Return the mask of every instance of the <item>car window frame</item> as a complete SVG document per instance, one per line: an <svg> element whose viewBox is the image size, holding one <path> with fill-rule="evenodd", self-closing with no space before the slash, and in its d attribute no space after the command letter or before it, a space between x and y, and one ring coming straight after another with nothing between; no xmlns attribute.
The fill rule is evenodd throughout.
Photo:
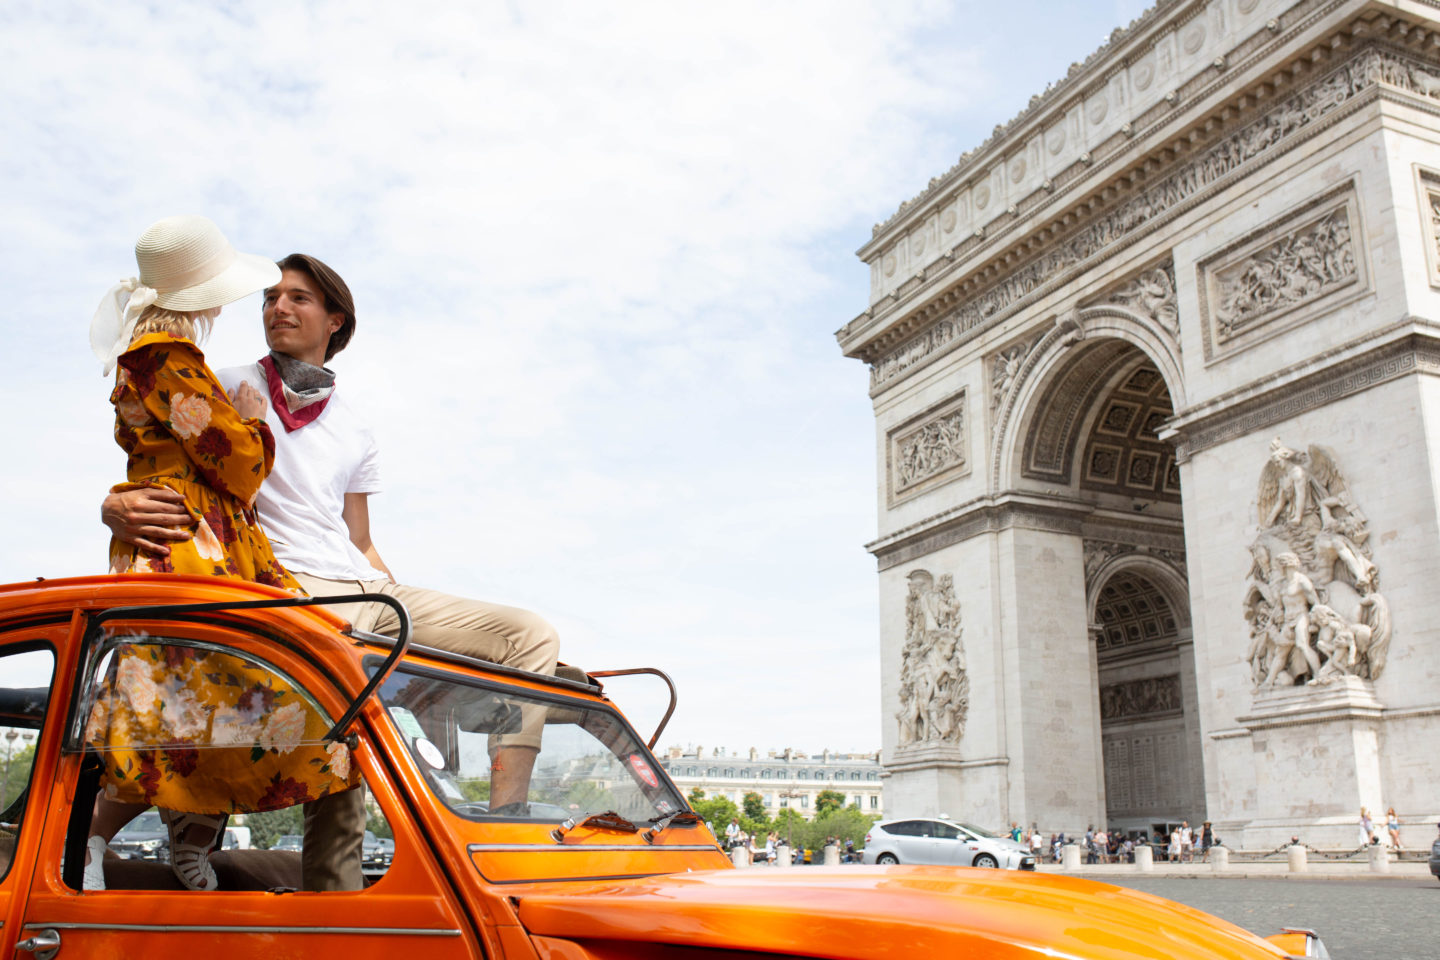
<svg viewBox="0 0 1440 960"><path fill-rule="evenodd" d="M42 830L44 805L36 805L34 791L37 776L42 770L39 760L46 733L53 724L55 714L53 708L55 687L60 668L60 649L54 640L38 636L11 640L6 639L4 635L29 629L54 629L64 624L62 619L53 623L41 625L18 625L0 632L0 663L8 656L39 652L49 653L50 659L49 693L37 726L31 727L4 722L4 726L11 729L33 729L35 733L33 745L35 753L27 779L17 794L17 800L22 794L26 799L19 811L13 849L9 861L0 866L0 885L11 881L18 863L22 837L27 831ZM42 823L32 824L38 817Z"/></svg>

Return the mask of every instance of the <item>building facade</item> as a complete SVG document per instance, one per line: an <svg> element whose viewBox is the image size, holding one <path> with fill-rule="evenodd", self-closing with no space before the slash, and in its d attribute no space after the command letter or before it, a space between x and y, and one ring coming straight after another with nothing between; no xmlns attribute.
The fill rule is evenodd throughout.
<svg viewBox="0 0 1440 960"><path fill-rule="evenodd" d="M788 749L779 753L772 751L762 758L753 747L744 755L729 755L721 749L712 749L708 755L701 746L689 750L678 746L669 748L659 762L684 795L699 787L710 797L722 795L741 807L745 793L754 792L761 797L768 815L773 816L782 808L794 809L807 819L815 815L817 795L828 789L844 794L846 805L854 805L867 814L884 816L882 771L879 754L841 754L824 751L818 758Z"/></svg>
<svg viewBox="0 0 1440 960"><path fill-rule="evenodd" d="M858 252L871 271L871 305L836 334L844 354L869 364L877 430L879 537L867 547L879 561L886 795L893 816L951 813L982 824L1033 823L1070 832L1103 822L1126 830L1207 818L1232 846L1272 847L1296 833L1317 845L1354 845L1360 807L1434 823L1440 774L1440 592L1432 587L1440 557L1440 367L1440 4L1418 0L1162 0L906 204Z"/></svg>

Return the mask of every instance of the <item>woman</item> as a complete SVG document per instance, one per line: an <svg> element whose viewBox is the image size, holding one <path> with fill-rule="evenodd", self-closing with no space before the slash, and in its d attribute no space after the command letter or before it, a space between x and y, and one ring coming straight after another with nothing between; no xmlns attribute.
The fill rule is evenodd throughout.
<svg viewBox="0 0 1440 960"><path fill-rule="evenodd" d="M1202 825L1200 839L1202 858L1202 862L1208 862L1208 857L1210 849L1214 844L1214 836L1211 821L1204 821Z"/></svg>
<svg viewBox="0 0 1440 960"><path fill-rule="evenodd" d="M1360 812L1359 825L1359 832L1361 847L1371 844L1375 842L1374 829L1373 821L1368 811L1368 808L1362 807Z"/></svg>
<svg viewBox="0 0 1440 960"><path fill-rule="evenodd" d="M197 346L224 305L279 282L280 270L266 258L238 254L212 222L200 216L180 216L155 222L135 244L140 276L120 283L106 297L92 322L91 343L107 374L117 370L111 401L116 410L115 439L128 455L127 482L114 488L165 487L180 493L195 524L191 539L172 544L168 558L112 539L109 568L113 574L180 573L238 578L303 593L277 560L250 507L274 460L274 440L263 418L267 402L247 384L228 399ZM214 890L217 877L207 858L227 814L285 807L353 786L358 781L342 744L321 745L325 719L271 673L225 653L149 643L119 645L87 723L86 740L105 759L102 786L87 846L86 889L104 888L101 861L109 838L143 808L156 804L171 830L171 868L187 889Z"/></svg>
<svg viewBox="0 0 1440 960"><path fill-rule="evenodd" d="M1386 825L1392 847L1397 853L1401 850L1399 833L1400 823L1398 816L1394 808L1390 807L1387 811L1386 818Z"/></svg>

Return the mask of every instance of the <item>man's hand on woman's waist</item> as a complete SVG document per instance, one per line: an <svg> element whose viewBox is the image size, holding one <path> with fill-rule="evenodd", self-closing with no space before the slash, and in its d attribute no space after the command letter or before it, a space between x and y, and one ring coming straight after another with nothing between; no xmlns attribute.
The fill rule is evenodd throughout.
<svg viewBox="0 0 1440 960"><path fill-rule="evenodd" d="M194 521L186 507L183 495L176 491L165 487L149 487L108 494L102 503L102 520L116 539L159 556L169 556L170 549L163 541L182 541L191 539L190 527Z"/></svg>

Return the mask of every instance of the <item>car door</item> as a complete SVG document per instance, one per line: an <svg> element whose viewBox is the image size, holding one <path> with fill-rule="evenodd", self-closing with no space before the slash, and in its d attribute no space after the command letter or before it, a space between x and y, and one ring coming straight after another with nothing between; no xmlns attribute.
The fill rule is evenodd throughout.
<svg viewBox="0 0 1440 960"><path fill-rule="evenodd" d="M968 851L970 837L955 825L935 820L933 827L935 838L934 853L937 859L931 862L956 865L969 865L973 857Z"/></svg>
<svg viewBox="0 0 1440 960"><path fill-rule="evenodd" d="M68 797L83 796L82 764L93 753L81 732L105 686L104 658L89 660L80 685L80 708L70 711L66 740L21 922L4 927L7 940L39 937L58 942L57 957L115 957L202 956L207 960L239 960L265 956L344 958L358 960L413 954L444 960L481 955L474 928L387 775L367 727L356 727L360 740L352 755L370 789L373 816L383 817L394 831L398 849L391 869L370 887L351 892L298 892L298 859L266 857L233 887L204 892L170 888L169 864L107 863L107 890L80 891L72 873L61 868L65 850L89 832L89 800L70 809ZM259 672L288 685L307 711L319 711L324 725L344 707L344 698L322 677L301 643L276 644L266 635L213 623L145 623L143 629L111 621L107 645L158 650L161 658L186 648L216 653L243 665L251 678ZM236 749L196 736L195 749ZM226 851L215 858L270 851ZM29 960L30 954L17 950L17 960Z"/></svg>
<svg viewBox="0 0 1440 960"><path fill-rule="evenodd" d="M62 639L68 630L68 616L56 623L34 624L6 631L0 624L0 863L0 937L0 955L8 955L8 951L21 937L23 912L51 791L49 768L53 763L58 732L48 697L55 673L57 637Z"/></svg>

